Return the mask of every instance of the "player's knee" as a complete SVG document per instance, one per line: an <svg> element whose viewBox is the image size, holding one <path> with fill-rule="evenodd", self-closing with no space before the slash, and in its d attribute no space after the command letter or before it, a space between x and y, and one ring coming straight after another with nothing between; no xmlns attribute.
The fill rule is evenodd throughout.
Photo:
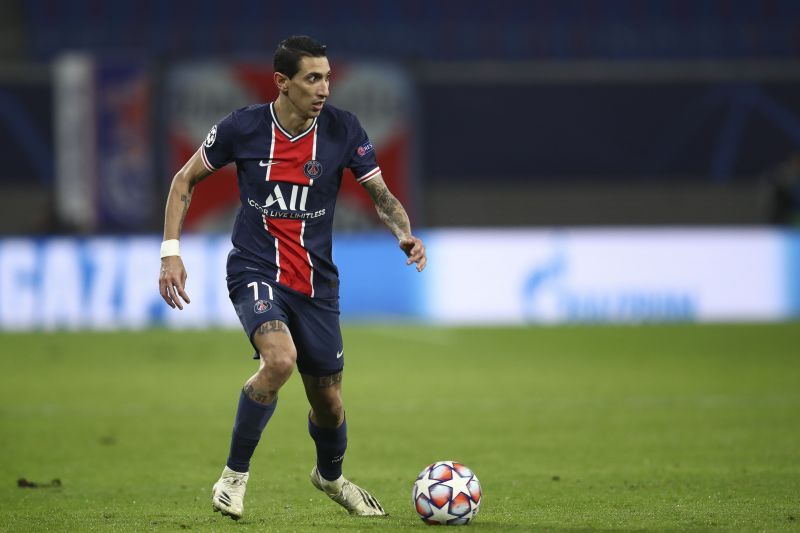
<svg viewBox="0 0 800 533"><path fill-rule="evenodd" d="M292 342L276 342L270 339L262 339L257 339L257 348L262 360L262 364L259 372L268 375L288 379L292 372L296 364L297 354L296 349Z"/></svg>
<svg viewBox="0 0 800 533"><path fill-rule="evenodd" d="M294 369L296 358L296 353L292 350L273 350L271 351L261 351L262 364L258 372L264 377L273 381L277 380L283 383L289 378Z"/></svg>
<svg viewBox="0 0 800 533"><path fill-rule="evenodd" d="M286 379L288 379L294 369L296 361L296 352L293 351L285 352L276 353L271 357L268 366L273 374L284 377Z"/></svg>

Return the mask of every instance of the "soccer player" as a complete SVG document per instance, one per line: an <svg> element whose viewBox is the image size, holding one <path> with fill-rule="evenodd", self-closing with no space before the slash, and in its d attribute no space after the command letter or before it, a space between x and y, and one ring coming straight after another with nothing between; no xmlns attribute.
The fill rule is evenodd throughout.
<svg viewBox="0 0 800 533"><path fill-rule="evenodd" d="M281 42L274 55L274 79L280 94L274 102L237 109L213 126L203 144L174 177L167 199L159 284L162 297L170 307L180 309L191 301L184 288L187 274L179 253L179 239L194 187L213 172L232 162L236 164L241 203L232 234L233 248L227 260L227 285L234 308L260 360L258 371L247 380L239 397L227 464L212 491L212 508L237 520L241 517L251 457L277 404L278 392L297 365L310 406L308 430L316 446L316 464L311 473L312 484L354 515L382 515L387 514L374 497L342 476L342 464L347 444L347 428L341 391L344 350L339 321L338 274L331 255L334 208L344 169L349 168L374 201L378 215L395 236L410 265L422 272L426 263L425 245L412 234L407 212L384 184L372 144L355 116L325 103L329 96L330 69L325 46L306 36L293 36Z"/></svg>

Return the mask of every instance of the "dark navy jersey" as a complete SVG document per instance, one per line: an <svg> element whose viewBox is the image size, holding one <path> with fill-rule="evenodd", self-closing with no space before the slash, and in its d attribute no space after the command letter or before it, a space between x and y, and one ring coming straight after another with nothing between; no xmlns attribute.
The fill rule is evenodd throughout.
<svg viewBox="0 0 800 533"><path fill-rule="evenodd" d="M329 298L338 297L338 272L332 260L332 231L335 203L345 168L350 168L360 184L380 174L373 147L355 115L326 104L308 129L294 136L285 131L278 122L273 104L261 104L236 110L212 128L201 149L204 164L209 171L217 170L231 162L236 163L241 204L232 233L233 249L228 268L264 271L276 282L312 297Z"/></svg>

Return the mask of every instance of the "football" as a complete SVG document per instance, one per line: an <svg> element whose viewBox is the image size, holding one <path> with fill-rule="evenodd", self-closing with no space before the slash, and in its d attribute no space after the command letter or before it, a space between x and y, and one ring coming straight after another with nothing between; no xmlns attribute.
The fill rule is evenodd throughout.
<svg viewBox="0 0 800 533"><path fill-rule="evenodd" d="M429 524L456 525L463 525L468 523L475 517L478 512L482 496L482 492L478 478L467 466L455 461L439 461L428 466L420 473L415 482L412 493L412 500L416 511L422 520Z"/></svg>

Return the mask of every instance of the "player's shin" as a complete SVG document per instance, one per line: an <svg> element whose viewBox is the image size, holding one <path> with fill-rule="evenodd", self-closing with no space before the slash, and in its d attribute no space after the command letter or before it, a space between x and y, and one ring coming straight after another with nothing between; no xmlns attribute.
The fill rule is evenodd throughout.
<svg viewBox="0 0 800 533"><path fill-rule="evenodd" d="M342 465L347 445L347 432L346 419L338 428L325 428L315 425L309 416L308 426L310 435L314 441L316 446L317 460L317 465L320 475L325 479L331 481L337 480L342 474Z"/></svg>
<svg viewBox="0 0 800 533"><path fill-rule="evenodd" d="M277 406L277 398L270 404L264 404L257 402L249 397L242 390L240 397L231 440L230 452L227 462L227 467L237 472L248 472L251 458L260 439L263 431Z"/></svg>

